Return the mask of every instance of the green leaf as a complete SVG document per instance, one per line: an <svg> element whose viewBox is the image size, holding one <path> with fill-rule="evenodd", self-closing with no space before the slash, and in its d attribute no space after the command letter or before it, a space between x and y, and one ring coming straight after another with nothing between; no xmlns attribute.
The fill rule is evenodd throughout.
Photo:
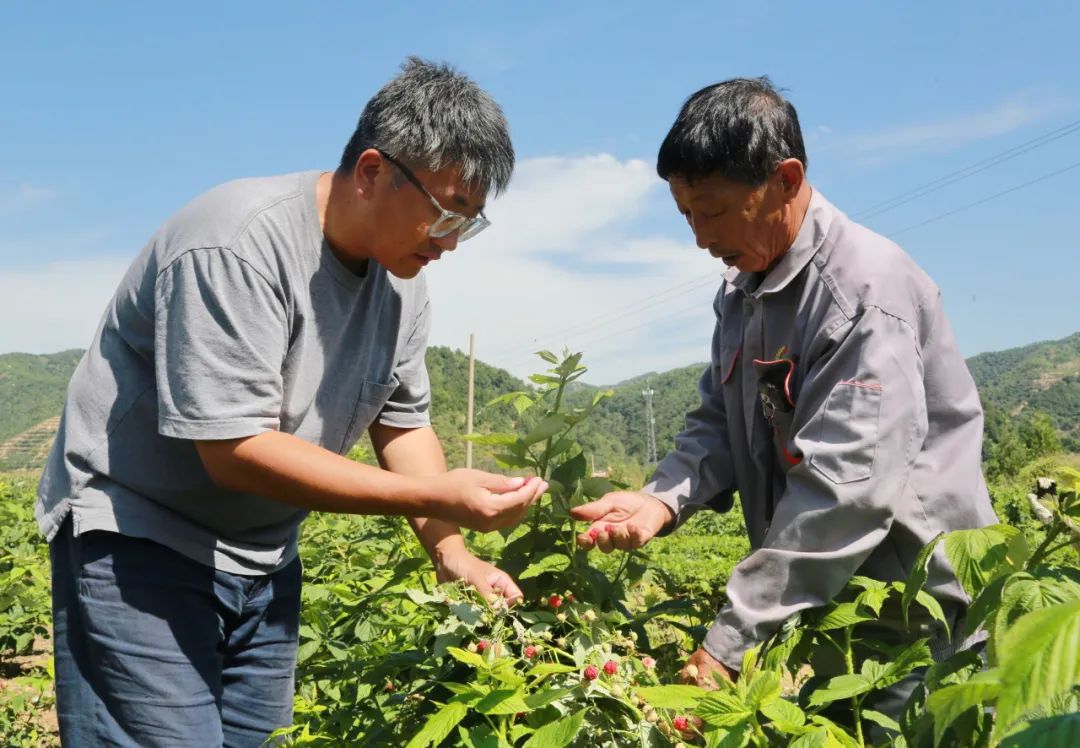
<svg viewBox="0 0 1080 748"><path fill-rule="evenodd" d="M482 698L473 708L483 714L502 715L530 711L530 705L526 702L523 692L518 689L499 689L491 692Z"/></svg>
<svg viewBox="0 0 1080 748"><path fill-rule="evenodd" d="M518 575L518 579L526 579L536 577L545 573L562 571L569 567L571 561L569 557L560 553L550 553L537 560L532 563Z"/></svg>
<svg viewBox="0 0 1080 748"><path fill-rule="evenodd" d="M875 620L874 617L861 613L858 605L854 602L845 602L837 605L826 613L824 617L813 627L817 630L824 631L848 627L866 621Z"/></svg>
<svg viewBox="0 0 1080 748"><path fill-rule="evenodd" d="M579 452L576 456L559 465L551 474L551 478L564 486L571 487L576 480L584 477L588 468L586 460L583 452Z"/></svg>
<svg viewBox="0 0 1080 748"><path fill-rule="evenodd" d="M1072 713L1033 721L1022 729L1005 737L1000 748L1063 748L1067 746L1080 746L1080 713Z"/></svg>
<svg viewBox="0 0 1080 748"><path fill-rule="evenodd" d="M745 701L751 710L757 710L774 700L778 699L780 695L780 678L776 673L768 671L762 671L754 674L746 691Z"/></svg>
<svg viewBox="0 0 1080 748"><path fill-rule="evenodd" d="M983 587L999 574L1011 571L1007 562L1008 544L1009 538L1018 531L1003 525L997 525L986 528L955 531L947 534L944 539L945 551L958 579L972 598L976 597Z"/></svg>
<svg viewBox="0 0 1080 748"><path fill-rule="evenodd" d="M997 703L997 717L994 730L995 736L1000 737L1019 719L1036 706L1049 702L1053 697L1080 685L1080 600L1043 608L1021 616L1004 636L999 650L1002 690Z"/></svg>
<svg viewBox="0 0 1080 748"><path fill-rule="evenodd" d="M946 730L958 717L969 709L990 703L997 697L1001 687L997 669L979 673L966 682L947 686L930 694L926 701L926 708L934 717L935 744L939 743Z"/></svg>
<svg viewBox="0 0 1080 748"><path fill-rule="evenodd" d="M554 436L566 427L565 417L557 414L553 414L546 417L539 422L522 440L525 445L529 446L545 440Z"/></svg>
<svg viewBox="0 0 1080 748"><path fill-rule="evenodd" d="M575 672L578 667L557 663L539 663L532 668L528 673L528 677L542 678L552 674L558 674L571 672Z"/></svg>
<svg viewBox="0 0 1080 748"><path fill-rule="evenodd" d="M879 588L869 588L860 593L856 600L856 604L865 606L871 610L877 615L880 615L881 608L884 603L890 594L890 589L884 585Z"/></svg>
<svg viewBox="0 0 1080 748"><path fill-rule="evenodd" d="M802 727L806 722L806 715L798 705L783 698L773 700L760 707L761 713L772 722L777 729L785 733L791 733L797 728Z"/></svg>
<svg viewBox="0 0 1080 748"><path fill-rule="evenodd" d="M541 350L536 352L536 355L543 359L545 361L551 364L556 365L558 364L558 359L555 354L547 350Z"/></svg>
<svg viewBox="0 0 1080 748"><path fill-rule="evenodd" d="M450 702L430 717L420 732L409 741L406 748L426 748L430 746L438 746L450 733L466 715L468 708L464 703Z"/></svg>
<svg viewBox="0 0 1080 748"><path fill-rule="evenodd" d="M694 709L694 713L703 719L705 723L713 726L731 728L753 715L751 709L733 693L721 690L709 692L700 700Z"/></svg>
<svg viewBox="0 0 1080 748"><path fill-rule="evenodd" d="M915 560L910 574L904 585L901 601L901 610L906 624L908 620L908 610L917 593L921 591L928 577L928 564L935 548L945 535L942 531L921 549Z"/></svg>
<svg viewBox="0 0 1080 748"><path fill-rule="evenodd" d="M482 446L510 446L517 442L518 438L516 434L506 433L495 433L491 434L468 434L461 437L466 440Z"/></svg>
<svg viewBox="0 0 1080 748"><path fill-rule="evenodd" d="M875 683L875 688L883 688L891 685L901 680L918 667L932 665L934 661L926 639L922 639L915 642L892 659L886 666L882 676Z"/></svg>
<svg viewBox="0 0 1080 748"><path fill-rule="evenodd" d="M300 645L297 651L297 663L299 664L304 662L314 655L318 651L321 642L318 640L310 640Z"/></svg>
<svg viewBox="0 0 1080 748"><path fill-rule="evenodd" d="M818 706L865 693L872 689L872 681L860 674L844 674L830 679L825 686L814 691L811 696L809 702L811 706Z"/></svg>
<svg viewBox="0 0 1080 748"><path fill-rule="evenodd" d="M575 739L582 726L587 709L582 709L573 715L545 725L538 729L523 746L523 748L565 748Z"/></svg>
<svg viewBox="0 0 1080 748"><path fill-rule="evenodd" d="M947 620L939 602L927 592L920 590L916 596L916 600L931 616L935 620L944 624L946 635L951 636L950 626Z"/></svg>
<svg viewBox="0 0 1080 748"><path fill-rule="evenodd" d="M695 685L664 685L638 688L634 691L638 696L656 708L679 709L691 709L709 692Z"/></svg>
<svg viewBox="0 0 1080 748"><path fill-rule="evenodd" d="M862 709L861 714L863 719L868 720L884 728L897 733L901 732L900 726L895 720L880 712L869 709Z"/></svg>
<svg viewBox="0 0 1080 748"><path fill-rule="evenodd" d="M549 689L535 692L529 695L525 698L525 702L530 710L535 710L546 706L574 693L576 689L570 688L564 688L560 689Z"/></svg>
<svg viewBox="0 0 1080 748"><path fill-rule="evenodd" d="M447 647L447 653L457 660L463 663L471 666L479 670L488 670L488 665L480 654L456 647Z"/></svg>

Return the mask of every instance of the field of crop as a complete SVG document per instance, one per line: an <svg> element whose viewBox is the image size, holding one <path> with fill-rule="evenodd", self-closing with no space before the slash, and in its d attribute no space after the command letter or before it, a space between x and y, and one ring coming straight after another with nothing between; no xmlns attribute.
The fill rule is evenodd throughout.
<svg viewBox="0 0 1080 748"><path fill-rule="evenodd" d="M455 584L437 585L429 562L402 519L316 515L307 520L301 542L305 579L294 725L279 736L286 745L468 746L478 748L586 746L855 746L870 744L920 746L1080 746L1080 574L1077 570L1080 513L1075 470L1043 463L1031 469L1057 477L1036 487L1025 474L995 497L1006 524L938 538L975 603L965 625L988 632L984 653L964 652L934 663L925 639L894 644L873 639L871 625L886 605L926 618L940 618L940 607L922 589L930 546L908 581L887 583L858 576L831 605L790 621L774 638L746 655L736 683L723 682L713 691L678 684L678 669L700 641L723 597L724 580L748 549L738 514L699 513L677 532L631 554L588 554L576 547L568 508L612 489L607 479L590 476L573 432L598 402L565 410L560 394L581 372L578 358L550 359L551 370L533 379L538 389L506 395L522 426L517 432L479 437L507 469L547 475L552 488L525 523L512 531L470 537L473 550L515 574L527 600L507 610ZM0 732L5 746L48 746L56 743L48 660L49 594L47 550L32 521L33 475L0 477ZM922 668L927 673L899 721L873 709L875 694ZM841 671L823 676L807 667L821 650L838 653Z"/></svg>

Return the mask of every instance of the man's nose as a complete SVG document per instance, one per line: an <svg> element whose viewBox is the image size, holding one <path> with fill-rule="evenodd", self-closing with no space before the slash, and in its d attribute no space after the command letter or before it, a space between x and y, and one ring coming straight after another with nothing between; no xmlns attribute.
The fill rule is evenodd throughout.
<svg viewBox="0 0 1080 748"><path fill-rule="evenodd" d="M432 243L443 251L452 251L456 249L459 239L459 232L455 231L445 236L437 238L432 237Z"/></svg>

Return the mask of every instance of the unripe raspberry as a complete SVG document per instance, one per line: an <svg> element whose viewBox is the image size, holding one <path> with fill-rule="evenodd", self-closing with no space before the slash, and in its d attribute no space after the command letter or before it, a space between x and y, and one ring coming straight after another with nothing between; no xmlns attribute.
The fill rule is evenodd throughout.
<svg viewBox="0 0 1080 748"><path fill-rule="evenodd" d="M536 657L537 653L537 649L534 645L530 645L524 648L524 655L527 659L531 659Z"/></svg>
<svg viewBox="0 0 1080 748"><path fill-rule="evenodd" d="M583 678L587 681L594 681L598 677L599 673L598 669L593 665L589 665L584 668L583 673Z"/></svg>
<svg viewBox="0 0 1080 748"><path fill-rule="evenodd" d="M568 616L564 613L561 612L556 615L557 620L561 623L566 621Z"/></svg>
<svg viewBox="0 0 1080 748"><path fill-rule="evenodd" d="M641 661L643 666L648 670L654 669L656 665L656 661L652 657L644 656Z"/></svg>
<svg viewBox="0 0 1080 748"><path fill-rule="evenodd" d="M699 672L697 667L693 664L690 664L685 667L685 672L689 678L696 678Z"/></svg>

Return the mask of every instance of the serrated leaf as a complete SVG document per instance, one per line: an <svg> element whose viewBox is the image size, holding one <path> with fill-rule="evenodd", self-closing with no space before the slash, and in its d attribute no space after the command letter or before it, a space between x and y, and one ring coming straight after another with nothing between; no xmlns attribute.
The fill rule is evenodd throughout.
<svg viewBox="0 0 1080 748"><path fill-rule="evenodd" d="M518 579L526 579L536 577L548 572L556 573L564 570L569 567L571 561L569 557L560 553L550 553L531 563L518 575Z"/></svg>
<svg viewBox="0 0 1080 748"><path fill-rule="evenodd" d="M692 685L671 685L643 687L635 689L636 695L643 699L648 703L656 708L679 709L689 709L694 707L708 692L698 686Z"/></svg>
<svg viewBox="0 0 1080 748"><path fill-rule="evenodd" d="M969 709L992 702L999 694L1001 687L997 670L981 672L966 682L947 686L930 694L926 701L926 709L934 715L935 744L939 743L946 730L958 717Z"/></svg>
<svg viewBox="0 0 1080 748"><path fill-rule="evenodd" d="M538 691L528 695L524 700L531 710L535 710L546 706L574 693L576 689L568 688L562 688L560 689L550 689ZM577 668L571 668L572 670Z"/></svg>
<svg viewBox="0 0 1080 748"><path fill-rule="evenodd" d="M571 487L576 480L584 477L588 468L586 460L583 452L579 452L577 455L564 462L555 469L551 474L551 478L564 486Z"/></svg>
<svg viewBox="0 0 1080 748"><path fill-rule="evenodd" d="M559 674L573 672L579 669L575 666L556 663L539 663L532 668L528 673L528 677L542 678L552 674Z"/></svg>
<svg viewBox="0 0 1080 748"><path fill-rule="evenodd" d="M479 670L488 670L488 665L480 654L456 647L448 647L447 652L455 659Z"/></svg>
<svg viewBox="0 0 1080 748"><path fill-rule="evenodd" d="M865 621L876 620L872 617L860 612L856 603L852 602L839 603L835 608L826 613L824 617L813 627L817 630L822 631L849 627Z"/></svg>
<svg viewBox="0 0 1080 748"><path fill-rule="evenodd" d="M958 579L971 597L975 598L984 586L1001 573L1007 573L1011 570L1007 562L1008 544L1009 538L1018 531L1003 525L996 525L986 528L954 531L947 534L943 541L946 554Z"/></svg>
<svg viewBox="0 0 1080 748"><path fill-rule="evenodd" d="M1032 721L1020 730L1005 737L1000 745L1003 748L1063 748L1071 746L1080 746L1080 713L1071 713Z"/></svg>
<svg viewBox="0 0 1080 748"><path fill-rule="evenodd" d="M935 664L926 639L922 639L915 642L887 663L883 673L875 682L875 688L881 688L889 686L901 680L917 668Z"/></svg>
<svg viewBox="0 0 1080 748"><path fill-rule="evenodd" d="M530 711L530 707L526 701L523 693L517 689L500 689L490 692L472 707L478 712L484 714L498 715L513 714Z"/></svg>
<svg viewBox="0 0 1080 748"><path fill-rule="evenodd" d="M760 707L761 713L772 722L780 732L788 733L793 732L795 728L802 727L806 722L806 715L798 705L783 698L773 700Z"/></svg>
<svg viewBox="0 0 1080 748"><path fill-rule="evenodd" d="M468 708L464 703L450 702L428 719L421 731L409 741L406 748L426 748L439 745L461 721L466 715Z"/></svg>
<svg viewBox="0 0 1080 748"><path fill-rule="evenodd" d="M921 549L915 560L911 571L904 585L901 600L901 610L906 625L908 619L908 610L917 593L921 591L928 577L928 564L935 548L945 535L944 531L937 535Z"/></svg>
<svg viewBox="0 0 1080 748"><path fill-rule="evenodd" d="M1037 705L1049 702L1054 697L1080 685L1080 600L1069 603L1043 608L1021 616L1004 636L999 652L1002 689L998 699L994 736L1001 737L1018 720Z"/></svg>
<svg viewBox="0 0 1080 748"><path fill-rule="evenodd" d="M556 365L558 364L558 359L556 355L550 351L546 350L541 350L536 352L536 355L543 359L545 361L551 364Z"/></svg>
<svg viewBox="0 0 1080 748"><path fill-rule="evenodd" d="M872 681L860 674L845 674L831 678L824 687L819 688L812 693L809 702L811 706L818 706L842 699L848 698L868 692L872 687Z"/></svg>
<svg viewBox="0 0 1080 748"><path fill-rule="evenodd" d="M774 700L778 699L780 695L780 678L776 673L768 671L754 673L746 690L745 701L751 710L757 710Z"/></svg>
<svg viewBox="0 0 1080 748"><path fill-rule="evenodd" d="M554 722L544 725L535 732L524 745L523 748L565 748L575 739L582 726L587 709L582 709L574 714Z"/></svg>
<svg viewBox="0 0 1080 748"><path fill-rule="evenodd" d="M895 720L880 712L869 709L862 709L860 713L863 719L868 720L884 728L897 733L901 732L900 726Z"/></svg>
<svg viewBox="0 0 1080 748"><path fill-rule="evenodd" d="M706 724L718 727L730 728L749 718L752 714L751 709L734 694L726 691L713 691L707 693L698 703L694 709L694 713L703 719Z"/></svg>
<svg viewBox="0 0 1080 748"><path fill-rule="evenodd" d="M525 445L529 446L553 437L566 427L566 422L564 417L557 414L547 416L543 419L534 427L529 432L522 440Z"/></svg>

